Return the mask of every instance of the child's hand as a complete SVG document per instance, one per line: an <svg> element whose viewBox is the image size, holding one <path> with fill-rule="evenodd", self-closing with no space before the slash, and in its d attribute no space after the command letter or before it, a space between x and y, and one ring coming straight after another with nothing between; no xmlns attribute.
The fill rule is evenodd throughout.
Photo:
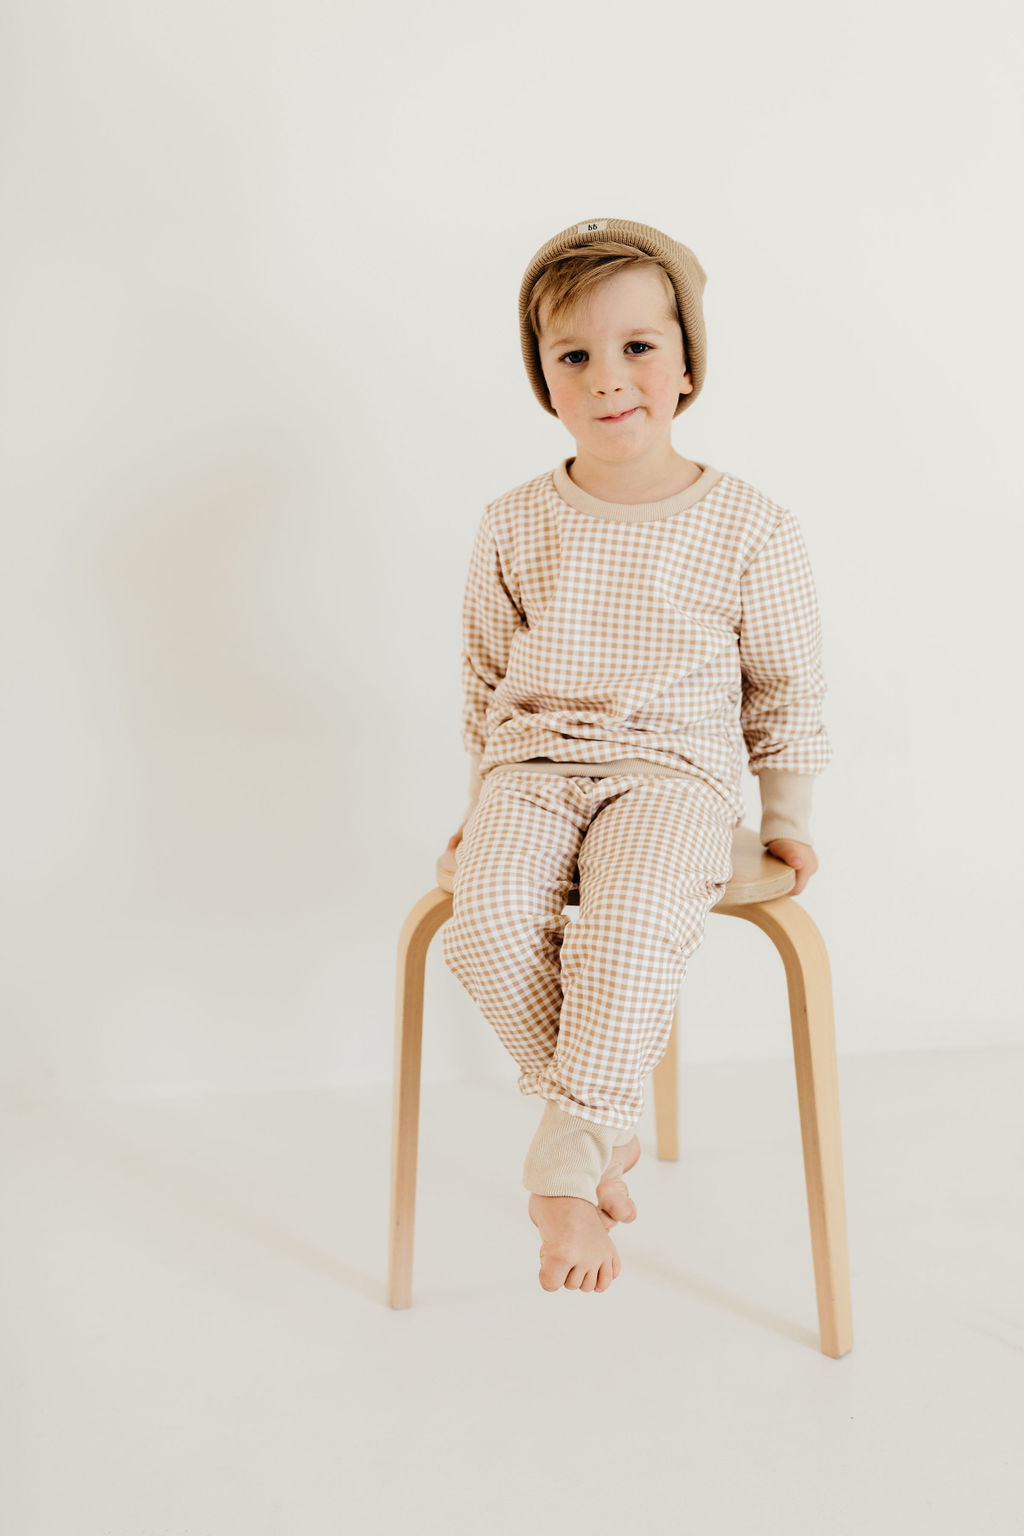
<svg viewBox="0 0 1024 1536"><path fill-rule="evenodd" d="M789 895L796 896L803 890L818 867L818 862L812 847L794 839L786 838L775 838L765 845L773 856L788 864L796 870L796 881Z"/></svg>

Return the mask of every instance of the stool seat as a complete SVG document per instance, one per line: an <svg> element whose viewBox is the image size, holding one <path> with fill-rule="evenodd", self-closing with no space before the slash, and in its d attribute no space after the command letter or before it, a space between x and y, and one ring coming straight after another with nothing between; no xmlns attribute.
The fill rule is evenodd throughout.
<svg viewBox="0 0 1024 1536"><path fill-rule="evenodd" d="M732 876L717 906L738 906L765 902L788 894L795 884L796 874L792 867L770 854L761 842L758 833L743 824L734 829L732 851ZM437 886L452 894L456 869L455 852L446 850L436 861ZM566 906L579 905L579 870L577 865L573 883L566 900Z"/></svg>
<svg viewBox="0 0 1024 1536"><path fill-rule="evenodd" d="M820 1350L836 1360L850 1351L853 1340L835 1038L830 967L826 946L810 914L791 895L797 873L765 849L753 829L741 825L733 831L732 875L712 913L744 919L770 939L785 969L800 1124ZM414 903L400 930L397 958L388 1297L392 1309L411 1306L425 972L431 939L454 911L455 852L445 852L436 862L436 885ZM664 1056L653 1070L656 1153L659 1160L679 1160L678 1072L679 1002ZM579 905L579 865L565 905ZM757 1255L751 1252L751 1274L756 1273Z"/></svg>

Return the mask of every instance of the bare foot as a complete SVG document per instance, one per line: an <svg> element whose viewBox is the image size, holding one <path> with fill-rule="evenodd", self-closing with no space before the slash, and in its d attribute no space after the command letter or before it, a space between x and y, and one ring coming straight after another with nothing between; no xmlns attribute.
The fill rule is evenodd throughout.
<svg viewBox="0 0 1024 1536"><path fill-rule="evenodd" d="M630 1142L612 1149L610 1161L596 1189L598 1201L598 1215L607 1231L620 1221L626 1224L636 1220L637 1210L622 1176L632 1168L639 1158L641 1149L638 1136L634 1136Z"/></svg>
<svg viewBox="0 0 1024 1536"><path fill-rule="evenodd" d="M587 1291L605 1291L621 1271L621 1263L617 1251L599 1217L598 1207L584 1198L568 1196L546 1196L530 1193L528 1205L530 1218L540 1230L543 1240L540 1250L541 1265L538 1278L543 1289L553 1291L562 1287Z"/></svg>

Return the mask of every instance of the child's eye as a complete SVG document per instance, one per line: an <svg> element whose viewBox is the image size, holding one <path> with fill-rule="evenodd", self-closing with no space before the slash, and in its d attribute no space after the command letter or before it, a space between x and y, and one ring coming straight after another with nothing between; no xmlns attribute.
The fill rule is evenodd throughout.
<svg viewBox="0 0 1024 1536"><path fill-rule="evenodd" d="M560 361L566 361L572 357L585 355L582 349L578 349L563 355ZM638 341L632 341L626 346L636 346L645 348L647 350L653 350L651 344ZM642 353L634 353L633 356L640 356L645 355ZM573 363L569 366L575 366Z"/></svg>

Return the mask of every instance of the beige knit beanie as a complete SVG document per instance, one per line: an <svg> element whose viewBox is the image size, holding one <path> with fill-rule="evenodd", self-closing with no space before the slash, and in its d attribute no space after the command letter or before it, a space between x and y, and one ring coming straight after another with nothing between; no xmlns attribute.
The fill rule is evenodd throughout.
<svg viewBox="0 0 1024 1536"><path fill-rule="evenodd" d="M550 263L596 240L615 240L632 245L658 260L667 271L675 291L686 359L693 385L690 394L681 395L674 416L690 406L700 393L706 372L706 339L702 303L706 274L693 251L657 229L635 221L607 218L587 220L570 226L546 242L532 258L522 279L519 303L521 342L524 361L534 393L545 410L554 415L527 311L534 283Z"/></svg>

